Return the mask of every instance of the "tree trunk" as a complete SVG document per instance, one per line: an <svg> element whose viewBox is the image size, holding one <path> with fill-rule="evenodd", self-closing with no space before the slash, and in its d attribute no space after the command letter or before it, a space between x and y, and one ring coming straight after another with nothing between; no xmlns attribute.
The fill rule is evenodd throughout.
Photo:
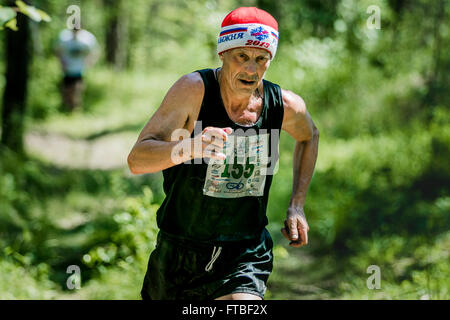
<svg viewBox="0 0 450 320"><path fill-rule="evenodd" d="M107 29L105 43L106 41L106 61L117 69L119 70L124 69L127 65L127 57L128 49L127 51L128 35L128 18L125 10L124 9L123 1L114 1L114 3L110 3L110 1L106 1L106 4L109 9L107 24Z"/></svg>
<svg viewBox="0 0 450 320"><path fill-rule="evenodd" d="M29 18L18 12L17 19L17 23L18 31L13 31L9 29L5 29L6 35L6 49L5 53L6 67L6 83L3 96L2 125L1 143L17 153L24 154L23 144L24 124L26 105L27 84L29 69L29 65L32 55L30 41Z"/></svg>

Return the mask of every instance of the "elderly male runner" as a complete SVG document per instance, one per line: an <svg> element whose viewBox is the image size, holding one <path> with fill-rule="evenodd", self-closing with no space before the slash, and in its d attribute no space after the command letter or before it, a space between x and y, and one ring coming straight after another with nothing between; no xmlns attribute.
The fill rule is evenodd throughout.
<svg viewBox="0 0 450 320"><path fill-rule="evenodd" d="M217 48L222 64L221 68L200 70L183 76L170 88L161 105L145 126L128 157L128 163L132 173L139 174L163 171L165 199L157 212L157 224L160 229L155 250L151 253L141 295L143 299L193 299L197 300L218 299L264 299L267 281L273 267L272 240L265 226L269 223L265 213L278 150L278 136L281 128L287 132L296 140L293 169L293 190L282 232L292 247L299 247L308 243L308 226L303 209L307 189L313 173L318 149L318 131L299 96L263 78L276 52L278 41L278 23L269 13L256 8L243 7L230 12L223 21Z"/></svg>

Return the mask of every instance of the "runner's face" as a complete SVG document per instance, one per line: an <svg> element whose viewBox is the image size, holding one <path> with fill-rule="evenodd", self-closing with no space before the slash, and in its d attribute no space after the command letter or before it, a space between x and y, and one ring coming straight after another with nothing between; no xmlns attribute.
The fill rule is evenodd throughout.
<svg viewBox="0 0 450 320"><path fill-rule="evenodd" d="M225 52L219 56L223 62L222 73L226 80L234 90L252 92L260 85L266 71L270 64L270 55L266 50L255 48L237 48Z"/></svg>

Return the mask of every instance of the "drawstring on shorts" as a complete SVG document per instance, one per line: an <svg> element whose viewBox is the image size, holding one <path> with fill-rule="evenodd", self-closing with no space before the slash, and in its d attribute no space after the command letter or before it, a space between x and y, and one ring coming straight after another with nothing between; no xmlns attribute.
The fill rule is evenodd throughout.
<svg viewBox="0 0 450 320"><path fill-rule="evenodd" d="M212 251L211 259L207 265L206 264L205 271L209 272L212 268L214 263L217 259L219 256L222 249L222 247L218 247L214 246L213 253ZM217 252L216 250L217 248Z"/></svg>

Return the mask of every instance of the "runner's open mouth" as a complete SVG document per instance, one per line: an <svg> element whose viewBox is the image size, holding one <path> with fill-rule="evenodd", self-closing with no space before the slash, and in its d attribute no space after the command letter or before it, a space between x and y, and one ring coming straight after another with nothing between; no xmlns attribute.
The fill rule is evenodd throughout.
<svg viewBox="0 0 450 320"><path fill-rule="evenodd" d="M240 82L246 85L253 85L257 82L255 81L250 81L242 79L239 79Z"/></svg>

